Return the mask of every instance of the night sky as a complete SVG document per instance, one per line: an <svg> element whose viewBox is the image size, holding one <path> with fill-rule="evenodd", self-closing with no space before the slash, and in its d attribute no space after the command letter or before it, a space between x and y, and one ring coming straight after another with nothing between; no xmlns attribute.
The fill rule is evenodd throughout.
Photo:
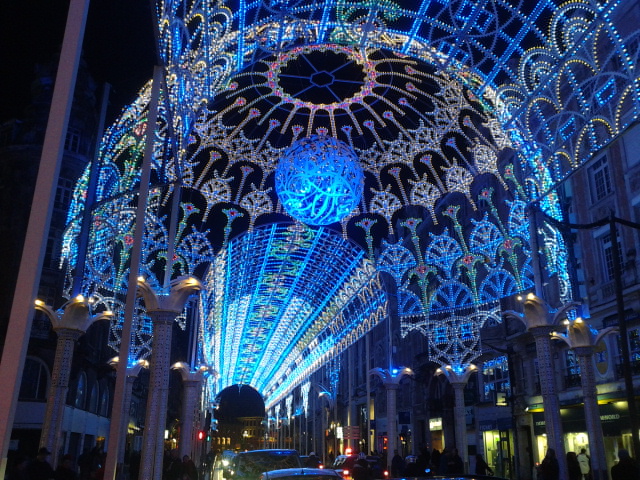
<svg viewBox="0 0 640 480"><path fill-rule="evenodd" d="M82 52L90 72L99 85L106 81L112 85L112 91L108 116L108 124L112 122L124 106L134 100L139 89L151 76L155 58L151 5L153 0L91 0ZM5 0L0 3L0 122L12 118L20 118L30 99L29 89L34 77L35 65L50 62L61 47L69 0Z"/></svg>

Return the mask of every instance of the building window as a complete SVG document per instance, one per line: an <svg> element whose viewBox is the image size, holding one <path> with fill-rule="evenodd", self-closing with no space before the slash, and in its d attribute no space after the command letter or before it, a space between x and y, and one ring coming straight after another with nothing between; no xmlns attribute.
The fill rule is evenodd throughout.
<svg viewBox="0 0 640 480"><path fill-rule="evenodd" d="M614 277L614 261L612 243L610 234L606 234L601 237L600 243L601 241L602 260L603 266L602 266L604 275L607 280L612 280ZM623 265L622 253L622 248L618 237L619 265Z"/></svg>
<svg viewBox="0 0 640 480"><path fill-rule="evenodd" d="M485 401L497 402L502 399L503 402L510 394L510 382L507 356L500 356L484 363L483 368L483 388L484 386L483 396Z"/></svg>
<svg viewBox="0 0 640 480"><path fill-rule="evenodd" d="M79 153L80 149L80 132L77 130L72 128L68 128L65 140L65 150L76 153Z"/></svg>
<svg viewBox="0 0 640 480"><path fill-rule="evenodd" d="M87 387L87 383L86 374L83 372L81 372L78 378L76 390L74 406L77 408L83 409L86 401Z"/></svg>
<svg viewBox="0 0 640 480"><path fill-rule="evenodd" d="M56 192L55 204L56 208L67 210L70 204L72 196L74 186L74 182L70 179L66 178L60 178L58 184Z"/></svg>
<svg viewBox="0 0 640 480"><path fill-rule="evenodd" d="M590 167L590 177L592 196L593 203L594 202L601 200L612 193L612 189L609 168L606 156L603 156Z"/></svg>
<svg viewBox="0 0 640 480"><path fill-rule="evenodd" d="M640 363L640 329L632 329L628 331L629 342L630 360L635 363Z"/></svg>
<svg viewBox="0 0 640 480"><path fill-rule="evenodd" d="M96 382L93 382L93 383L89 397L89 402L88 411L92 412L93 413L98 413L98 399L99 401L98 392L98 386Z"/></svg>
<svg viewBox="0 0 640 480"><path fill-rule="evenodd" d="M564 351L564 352L565 388L580 386L581 384L580 374L580 370L576 355L573 349L568 349Z"/></svg>
<svg viewBox="0 0 640 480"><path fill-rule="evenodd" d="M31 400L46 401L49 378L48 370L43 361L37 358L27 357L25 360L25 364L22 377L22 381L20 387L19 398L22 400Z"/></svg>
<svg viewBox="0 0 640 480"><path fill-rule="evenodd" d="M100 384L100 403L99 410L98 414L103 417L108 417L109 405L110 398L109 393L109 389L107 383Z"/></svg>
<svg viewBox="0 0 640 480"><path fill-rule="evenodd" d="M629 329L628 334L629 356L631 369L631 373L637 376L640 372L640 328L635 328L633 329ZM623 374L623 362L621 350L621 339L619 335L617 337L617 350L618 352L615 357L616 371L617 378L622 378Z"/></svg>

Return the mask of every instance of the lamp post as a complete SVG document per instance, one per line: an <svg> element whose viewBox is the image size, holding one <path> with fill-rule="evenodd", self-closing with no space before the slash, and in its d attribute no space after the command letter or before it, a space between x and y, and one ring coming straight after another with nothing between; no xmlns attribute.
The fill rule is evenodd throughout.
<svg viewBox="0 0 640 480"><path fill-rule="evenodd" d="M456 447L463 460L465 466L468 466L468 457L465 410L464 399L464 389L471 375L478 370L474 364L470 364L465 367L456 368L448 365L443 368L438 368L435 373L437 375L444 375L452 386L454 391L454 417L455 427Z"/></svg>
<svg viewBox="0 0 640 480"><path fill-rule="evenodd" d="M378 376L381 380L386 389L387 395L387 434L388 438L387 461L387 465L391 465L391 461L397 446L396 406L397 392L400 382L405 376L412 376L413 372L410 368L405 367L387 369L375 368L370 370L369 373Z"/></svg>
<svg viewBox="0 0 640 480"><path fill-rule="evenodd" d="M170 360L172 333L172 325L176 318L183 310L187 300L190 295L202 289L201 283L193 277L181 278L172 281L169 294L158 294L141 276L138 280L138 288L141 295L144 299L146 309L152 321L153 329L153 348L150 369L149 391L142 448L141 478L160 480L162 476L163 446L168 396Z"/></svg>
<svg viewBox="0 0 640 480"><path fill-rule="evenodd" d="M112 312L106 311L95 316L91 316L88 302L81 294L72 299L62 308L63 313L57 312L40 300L36 300L35 305L36 310L43 312L49 319L57 336L56 350L44 422L40 440L40 447L45 447L53 453L52 463L55 469L59 454L65 403L68 390L71 367L75 343L80 336L84 334L92 323L98 320L106 320L112 318Z"/></svg>
<svg viewBox="0 0 640 480"><path fill-rule="evenodd" d="M544 414L548 445L554 449L560 466L560 478L567 478L567 468L559 401L556 387L551 344L551 332L558 327L559 320L566 317L567 311L579 305L575 302L568 302L554 312L545 301L534 293L530 293L521 299L524 309L524 313L509 311L505 312L504 316L519 319L534 337L538 362L542 397L544 406Z"/></svg>
<svg viewBox="0 0 640 480"><path fill-rule="evenodd" d="M553 331L552 337L563 341L575 351L579 361L581 382L583 391L585 414L591 458L591 472L594 480L604 480L608 479L602 428L597 400L597 392L593 362L594 348L603 337L618 330L612 327L606 328L595 334L591 330L590 326L580 318L576 318L573 322L567 320L567 334L561 334Z"/></svg>

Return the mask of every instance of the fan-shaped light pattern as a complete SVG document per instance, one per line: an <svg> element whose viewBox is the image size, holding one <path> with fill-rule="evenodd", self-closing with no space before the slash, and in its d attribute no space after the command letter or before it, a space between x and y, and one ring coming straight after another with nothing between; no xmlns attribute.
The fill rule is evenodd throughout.
<svg viewBox="0 0 640 480"><path fill-rule="evenodd" d="M202 329L205 359L218 372L220 388L236 384L252 386L271 400L285 396L292 384L299 382L323 361L348 345L344 339L351 335L362 335L384 317L386 310L386 297L375 270L360 248L336 234L323 228L311 229L299 224L273 224L255 229L233 240L216 258L205 281L209 287L201 296Z"/></svg>
<svg viewBox="0 0 640 480"><path fill-rule="evenodd" d="M357 157L351 148L343 142L326 135L314 135L298 140L284 152L278 163L275 175L275 185L277 194L285 209L292 217L308 225L327 225L341 221L355 209L362 196L364 177Z"/></svg>

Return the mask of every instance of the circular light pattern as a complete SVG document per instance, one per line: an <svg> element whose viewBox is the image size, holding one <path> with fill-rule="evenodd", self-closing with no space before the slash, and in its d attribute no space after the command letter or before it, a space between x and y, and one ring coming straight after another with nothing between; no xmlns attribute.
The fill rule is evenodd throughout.
<svg viewBox="0 0 640 480"><path fill-rule="evenodd" d="M330 136L313 135L299 140L286 150L279 162L275 174L275 184L278 197L288 214L307 225L328 225L340 221L355 209L362 197L364 176L356 155L346 144Z"/></svg>

